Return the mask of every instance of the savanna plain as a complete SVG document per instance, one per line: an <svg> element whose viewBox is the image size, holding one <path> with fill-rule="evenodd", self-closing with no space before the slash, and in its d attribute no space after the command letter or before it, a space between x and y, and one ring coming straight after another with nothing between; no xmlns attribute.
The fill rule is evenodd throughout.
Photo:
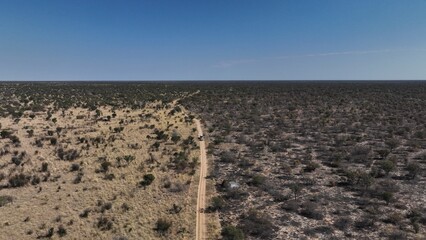
<svg viewBox="0 0 426 240"><path fill-rule="evenodd" d="M426 82L419 81L395 82L322 82L261 81L253 82L0 82L0 239L222 239L227 240L262 239L426 239L426 207Z"/></svg>

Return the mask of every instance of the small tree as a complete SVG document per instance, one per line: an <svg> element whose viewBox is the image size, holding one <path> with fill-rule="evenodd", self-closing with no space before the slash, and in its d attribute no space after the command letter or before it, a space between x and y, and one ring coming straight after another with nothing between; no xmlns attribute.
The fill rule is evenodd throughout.
<svg viewBox="0 0 426 240"><path fill-rule="evenodd" d="M290 185L290 188L293 193L294 197L295 201L302 190L302 185L298 183L294 183Z"/></svg>
<svg viewBox="0 0 426 240"><path fill-rule="evenodd" d="M409 179L415 179L418 174L420 171L421 170L419 164L414 162L412 162L407 165L406 170L408 171L408 175Z"/></svg>
<svg viewBox="0 0 426 240"><path fill-rule="evenodd" d="M374 179L370 174L366 172L361 172L359 176L359 184L364 190L364 192L368 190L369 187L373 184L374 180Z"/></svg>

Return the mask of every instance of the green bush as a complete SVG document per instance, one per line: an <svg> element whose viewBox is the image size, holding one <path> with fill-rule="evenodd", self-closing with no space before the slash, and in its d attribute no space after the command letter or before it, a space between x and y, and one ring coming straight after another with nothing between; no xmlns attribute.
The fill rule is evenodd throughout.
<svg viewBox="0 0 426 240"><path fill-rule="evenodd" d="M223 238L223 240L243 240L244 238L244 234L242 230L234 226L229 225L223 228L221 233Z"/></svg>
<svg viewBox="0 0 426 240"><path fill-rule="evenodd" d="M218 196L216 196L211 199L211 209L214 211L219 210L224 208L225 204L225 202L223 198Z"/></svg>

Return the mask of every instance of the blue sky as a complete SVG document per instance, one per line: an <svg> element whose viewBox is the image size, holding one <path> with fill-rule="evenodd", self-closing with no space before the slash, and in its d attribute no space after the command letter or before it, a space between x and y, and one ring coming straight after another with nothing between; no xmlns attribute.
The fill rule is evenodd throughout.
<svg viewBox="0 0 426 240"><path fill-rule="evenodd" d="M19 0L0 0L0 80L220 80L281 79L286 80L309 79L426 79L426 0L220 0Z"/></svg>

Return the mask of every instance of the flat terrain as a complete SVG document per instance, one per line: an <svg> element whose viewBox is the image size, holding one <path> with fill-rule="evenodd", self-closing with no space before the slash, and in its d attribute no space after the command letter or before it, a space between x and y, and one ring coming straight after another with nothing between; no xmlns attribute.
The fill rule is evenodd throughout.
<svg viewBox="0 0 426 240"><path fill-rule="evenodd" d="M2 136L0 140L1 149L0 166L0 204L0 233L1 239L25 239L65 237L69 239L171 239L194 239L195 229L197 183L199 155L196 126L187 113L175 105L152 102L139 109L100 107L92 111L86 108L69 108L65 110L44 112L24 111L18 120L12 117L4 117L0 119Z"/></svg>
<svg viewBox="0 0 426 240"><path fill-rule="evenodd" d="M80 83L0 83L0 239L62 238L67 239L233 239L426 239L426 82L246 82ZM204 137L202 142L197 138L201 133Z"/></svg>
<svg viewBox="0 0 426 240"><path fill-rule="evenodd" d="M208 147L209 160L213 162L209 178L214 179L219 196L212 201L210 207L219 213L222 226L222 234L225 239L403 239L424 239L426 219L426 178L425 174L426 162L426 82L227 82L223 83L201 83L197 86L201 93L181 101L186 108L198 114L205 122L206 133L211 141Z"/></svg>

